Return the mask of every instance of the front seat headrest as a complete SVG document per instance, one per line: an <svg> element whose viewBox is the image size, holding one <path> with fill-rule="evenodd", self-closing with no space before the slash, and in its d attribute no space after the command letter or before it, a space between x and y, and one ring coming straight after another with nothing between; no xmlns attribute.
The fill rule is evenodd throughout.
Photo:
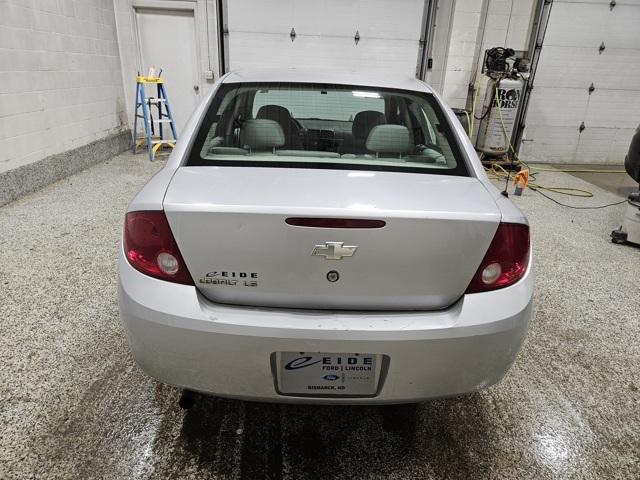
<svg viewBox="0 0 640 480"><path fill-rule="evenodd" d="M411 140L409 129L405 126L392 124L386 124L373 127L366 140L366 148L371 151L378 153L405 153L411 151L413 147Z"/></svg>
<svg viewBox="0 0 640 480"><path fill-rule="evenodd" d="M370 111L362 111L356 114L353 120L352 127L352 133L354 137L362 140L366 139L373 127L386 123L386 117L382 112L369 110Z"/></svg>
<svg viewBox="0 0 640 480"><path fill-rule="evenodd" d="M289 110L284 107L277 105L262 105L259 109L256 115L256 119L268 119L278 121L278 123L282 124L284 120L288 121L292 118Z"/></svg>
<svg viewBox="0 0 640 480"><path fill-rule="evenodd" d="M285 141L285 137L281 126L276 121L267 119L250 119L245 121L242 125L240 133L240 138L241 146L254 150L266 150L284 145Z"/></svg>

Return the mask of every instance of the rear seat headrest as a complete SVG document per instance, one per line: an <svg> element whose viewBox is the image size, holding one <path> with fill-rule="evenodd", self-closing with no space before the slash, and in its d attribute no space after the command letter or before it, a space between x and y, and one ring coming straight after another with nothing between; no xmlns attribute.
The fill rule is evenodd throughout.
<svg viewBox="0 0 640 480"><path fill-rule="evenodd" d="M284 145L285 141L284 133L281 126L276 121L268 119L250 119L245 121L242 125L240 133L240 141L242 146L246 148L259 150L270 149Z"/></svg>
<svg viewBox="0 0 640 480"><path fill-rule="evenodd" d="M409 129L405 126L392 124L377 125L372 129L367 138L366 143L366 148L371 151L379 153L403 153L410 152L413 148L411 141Z"/></svg>

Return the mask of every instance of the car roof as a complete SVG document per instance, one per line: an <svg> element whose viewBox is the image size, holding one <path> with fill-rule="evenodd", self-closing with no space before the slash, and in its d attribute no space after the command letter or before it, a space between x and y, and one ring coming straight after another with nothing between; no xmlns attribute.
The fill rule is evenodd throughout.
<svg viewBox="0 0 640 480"><path fill-rule="evenodd" d="M243 69L230 72L221 79L223 83L308 83L331 84L380 88L388 88L402 90L416 91L432 93L432 89L425 83L414 77L400 75L396 76L386 76L375 74L356 72L349 72L306 69L268 69L262 70Z"/></svg>

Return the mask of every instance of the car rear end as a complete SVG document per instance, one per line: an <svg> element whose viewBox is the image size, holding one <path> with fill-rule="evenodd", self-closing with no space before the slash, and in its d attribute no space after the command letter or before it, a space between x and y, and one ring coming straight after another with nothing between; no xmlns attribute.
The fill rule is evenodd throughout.
<svg viewBox="0 0 640 480"><path fill-rule="evenodd" d="M192 141L181 150L185 156L151 181L132 203L127 214L120 260L120 310L134 356L144 371L158 380L187 389L229 397L277 402L402 403L478 390L500 381L511 366L523 340L531 313L533 282L528 224L522 214L479 175L457 127L432 93L391 90L361 86L253 83L245 81L223 85L192 125ZM362 142L357 138L362 129L357 120L360 111L371 123Z"/></svg>

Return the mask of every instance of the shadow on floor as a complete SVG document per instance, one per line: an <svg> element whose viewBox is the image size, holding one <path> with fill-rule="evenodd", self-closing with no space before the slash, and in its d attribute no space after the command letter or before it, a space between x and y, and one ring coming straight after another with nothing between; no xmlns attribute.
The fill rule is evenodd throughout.
<svg viewBox="0 0 640 480"><path fill-rule="evenodd" d="M491 436L488 430L484 399L479 393L467 396L416 404L393 406L336 406L280 405L244 402L201 396L185 415L179 440L184 448L184 460L195 462L203 469L217 476L226 477L239 470L241 478L251 479L312 478L360 478L393 474L418 474L417 469L427 476L469 478L482 478L491 468Z"/></svg>

